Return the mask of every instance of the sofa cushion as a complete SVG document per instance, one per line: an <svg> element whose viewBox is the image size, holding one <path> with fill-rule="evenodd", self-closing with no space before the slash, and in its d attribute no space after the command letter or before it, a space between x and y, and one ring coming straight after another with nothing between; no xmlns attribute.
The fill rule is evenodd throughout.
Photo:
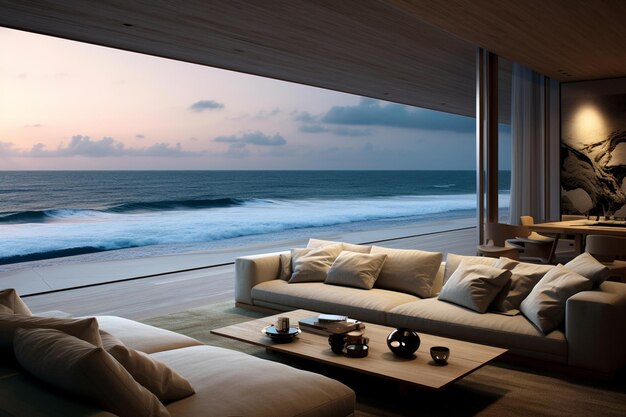
<svg viewBox="0 0 626 417"><path fill-rule="evenodd" d="M466 264L478 264L485 265L494 266L498 260L497 258L486 257L482 256L473 256L457 255L452 253L448 253L446 259L445 269L443 281L444 285L450 277L458 267L460 265L461 261L465 261Z"/></svg>
<svg viewBox="0 0 626 417"><path fill-rule="evenodd" d="M326 278L327 272L336 258L342 250L342 244L335 244L316 248L298 249L291 249L291 256L292 274L289 283L314 282L323 282Z"/></svg>
<svg viewBox="0 0 626 417"><path fill-rule="evenodd" d="M387 259L383 265L380 275L374 286L379 288L405 292L423 298L432 297L432 288L435 277L440 266L443 254L439 252L431 252L416 250L395 249L376 246L372 246L371 254L387 254Z"/></svg>
<svg viewBox="0 0 626 417"><path fill-rule="evenodd" d="M56 387L94 402L104 409L112 412L121 417L170 417L169 412L153 394L136 382L130 374L109 354L99 347L58 330L50 329L18 329L15 333L14 353L19 363L31 374Z"/></svg>
<svg viewBox="0 0 626 417"><path fill-rule="evenodd" d="M105 331L113 335L120 340L127 346L136 350L149 353L197 345L201 345L202 343L190 337L171 331L159 328L116 316L98 316L97 319L100 329Z"/></svg>
<svg viewBox="0 0 626 417"><path fill-rule="evenodd" d="M213 417L236 416L275 417L344 417L353 414L355 405L355 395L353 391L341 383L318 374L303 371L278 363L257 358L253 356L234 351L212 346L199 346L156 353L150 355L175 370L191 382L198 394L166 405L172 416L181 417Z"/></svg>
<svg viewBox="0 0 626 417"><path fill-rule="evenodd" d="M114 336L102 330L100 332L104 349L108 353L120 363L136 381L155 395L161 402L179 400L195 393L188 381L174 371L145 353L137 351L124 345L121 341Z"/></svg>
<svg viewBox="0 0 626 417"><path fill-rule="evenodd" d="M586 252L584 252L564 265L569 269L587 278L592 281L594 285L598 286L608 278L610 274L610 270L604 265L597 260L590 254Z"/></svg>
<svg viewBox="0 0 626 417"><path fill-rule="evenodd" d="M280 258L280 262L279 279L285 280L289 280L292 274L291 253L280 253L279 258Z"/></svg>
<svg viewBox="0 0 626 417"><path fill-rule="evenodd" d="M293 285L281 280L271 280L256 285L251 292L254 305L262 306L280 310L307 309L324 313L332 313L344 315L361 320L384 324L386 317L386 312L398 305L419 299L412 295L398 292L374 288L370 290L364 290L352 288L328 285L323 283L304 283Z"/></svg>
<svg viewBox="0 0 626 417"><path fill-rule="evenodd" d="M94 318L73 319L57 318L51 318L15 314L0 316L0 350L13 351L13 339L16 330L20 328L37 328L56 329L86 341L96 346L102 346L102 342L98 330L98 321Z"/></svg>
<svg viewBox="0 0 626 417"><path fill-rule="evenodd" d="M542 277L554 267L553 265L544 265L521 262L504 257L501 257L495 265L496 268L506 269L511 271L511 278L510 285L503 288L492 303L491 308L496 311L505 312L518 311L521 302L525 299Z"/></svg>
<svg viewBox="0 0 626 417"><path fill-rule="evenodd" d="M565 316L565 306L567 299L579 292L592 289L593 282L585 277L559 264L546 274L535 286L527 298L523 300L520 306L520 311L544 333L547 333L558 327L563 323Z"/></svg>
<svg viewBox="0 0 626 417"><path fill-rule="evenodd" d="M342 251L333 263L327 274L325 282L327 284L349 286L368 290L372 288L379 275L387 257L387 254L370 254L347 251Z"/></svg>
<svg viewBox="0 0 626 417"><path fill-rule="evenodd" d="M367 245L363 245L353 244L345 242L340 242L325 240L310 238L306 248L316 248L336 244L340 243L342 246L342 250L354 252L365 253L370 253L372 247Z"/></svg>
<svg viewBox="0 0 626 417"><path fill-rule="evenodd" d="M567 343L564 333L558 329L544 336L523 315L511 316L491 313L479 314L471 310L433 298L429 298L397 306L388 313L388 325L396 327L408 327L426 333L511 349L513 352L537 358L561 362L567 362Z"/></svg>
<svg viewBox="0 0 626 417"><path fill-rule="evenodd" d="M11 288L0 291L0 306L4 306L11 310L11 313L31 316L32 314L31 310L27 306L19 296L16 290Z"/></svg>
<svg viewBox="0 0 626 417"><path fill-rule="evenodd" d="M463 260L459 266L444 285L438 297L441 300L451 302L468 308L481 313L485 313L502 288L509 283L511 274L510 271L493 267L487 265L471 264L467 264Z"/></svg>

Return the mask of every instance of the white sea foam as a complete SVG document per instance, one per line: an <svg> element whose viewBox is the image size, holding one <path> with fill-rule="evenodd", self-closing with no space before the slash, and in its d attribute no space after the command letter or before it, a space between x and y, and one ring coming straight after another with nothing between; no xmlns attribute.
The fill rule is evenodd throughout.
<svg viewBox="0 0 626 417"><path fill-rule="evenodd" d="M476 195L462 195L410 196L340 200L253 200L238 206L218 208L189 210L156 211L140 213L105 213L92 210L66 210L57 212L54 220L45 223L9 224L0 226L0 258L74 248L89 247L112 249L159 244L203 242L245 236L280 232L295 229L339 225L358 222L393 219L428 217L442 213L476 209ZM508 194L500 198L501 207L508 205Z"/></svg>

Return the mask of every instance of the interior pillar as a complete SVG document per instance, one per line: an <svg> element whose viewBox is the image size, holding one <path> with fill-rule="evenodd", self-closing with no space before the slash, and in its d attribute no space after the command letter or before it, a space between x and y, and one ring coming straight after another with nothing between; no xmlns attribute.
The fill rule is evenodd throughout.
<svg viewBox="0 0 626 417"><path fill-rule="evenodd" d="M498 222L498 214L498 56L482 48L478 48L476 63L476 178L477 206L477 228L479 245L484 243L483 231L485 222Z"/></svg>

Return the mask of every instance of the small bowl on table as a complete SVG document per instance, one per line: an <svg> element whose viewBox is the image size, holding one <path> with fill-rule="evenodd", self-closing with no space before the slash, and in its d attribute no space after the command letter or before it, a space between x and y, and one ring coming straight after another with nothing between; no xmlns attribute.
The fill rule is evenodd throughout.
<svg viewBox="0 0 626 417"><path fill-rule="evenodd" d="M450 350L448 347L440 346L431 347L430 352L432 358L435 363L439 365L443 365L447 364L448 359L450 355Z"/></svg>

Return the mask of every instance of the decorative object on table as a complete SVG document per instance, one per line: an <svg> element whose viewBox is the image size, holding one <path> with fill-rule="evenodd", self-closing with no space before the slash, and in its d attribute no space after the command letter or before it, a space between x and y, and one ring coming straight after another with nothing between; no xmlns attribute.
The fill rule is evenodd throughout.
<svg viewBox="0 0 626 417"><path fill-rule="evenodd" d="M446 365L450 354L450 350L448 347L440 346L431 347L430 352L431 356L435 363L439 365Z"/></svg>
<svg viewBox="0 0 626 417"><path fill-rule="evenodd" d="M262 329L262 333L266 335L276 342L281 343L288 343L292 341L297 335L301 333L300 329L296 327L291 327L286 331L279 331L273 324Z"/></svg>
<svg viewBox="0 0 626 417"><path fill-rule="evenodd" d="M412 357L414 352L418 349L421 342L418 334L414 330L406 328L397 328L390 333L387 338L387 344L392 353L397 356L405 358L409 358Z"/></svg>
<svg viewBox="0 0 626 417"><path fill-rule="evenodd" d="M360 358L365 357L368 355L368 351L369 349L367 344L351 344L346 346L346 354L348 357L355 358Z"/></svg>
<svg viewBox="0 0 626 417"><path fill-rule="evenodd" d="M278 317L277 322L275 326L277 331L281 332L285 332L289 330L290 328L290 322L289 317Z"/></svg>
<svg viewBox="0 0 626 417"><path fill-rule="evenodd" d="M342 317L344 320L330 320L321 316L327 317L332 315L322 315L315 317L310 317L299 320L299 327L305 331L324 335L339 334L345 334L351 331L365 328L363 323L357 320L349 319L344 316L334 316L337 317Z"/></svg>
<svg viewBox="0 0 626 417"><path fill-rule="evenodd" d="M346 335L344 334L332 334L328 337L329 345L331 346L331 350L336 354L342 354L343 352L344 347L346 343Z"/></svg>

